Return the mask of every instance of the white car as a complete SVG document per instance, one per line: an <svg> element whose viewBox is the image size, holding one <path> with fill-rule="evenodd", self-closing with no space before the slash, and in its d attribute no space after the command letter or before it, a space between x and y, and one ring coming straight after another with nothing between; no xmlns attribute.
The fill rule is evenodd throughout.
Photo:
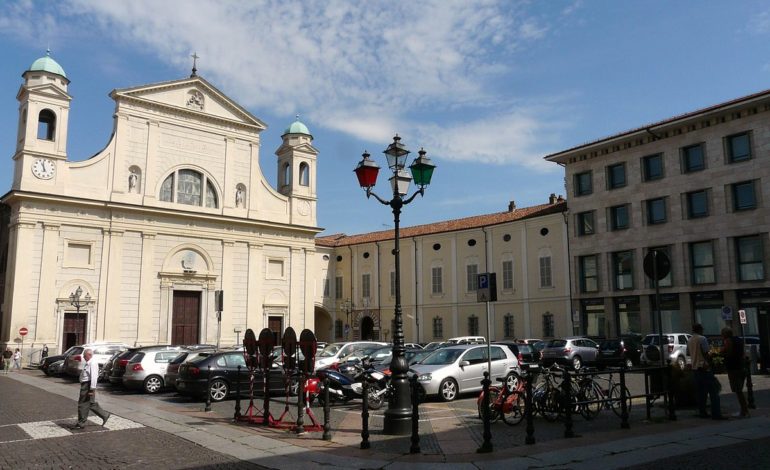
<svg viewBox="0 0 770 470"><path fill-rule="evenodd" d="M101 369L108 360L113 356L115 352L128 350L129 346L123 343L115 342L97 342L81 345L76 347L78 350L66 357L62 370L66 374L72 377L78 377L83 369L85 362L83 354L86 349L91 349L93 355L92 360L96 361Z"/></svg>
<svg viewBox="0 0 770 470"><path fill-rule="evenodd" d="M481 381L488 366L487 345L458 345L440 348L418 363L413 365L411 369L418 377L418 382L422 387L426 395L437 395L444 401L452 401L461 393L478 391L482 389ZM506 385L511 388L515 387L521 371L518 359L509 348L498 345L491 345L492 384L496 383L498 378L505 378Z"/></svg>
<svg viewBox="0 0 770 470"><path fill-rule="evenodd" d="M357 350L377 346L387 346L389 343L368 341L358 341L360 342L336 343L332 343L328 345L316 355L315 366L315 370L325 368L339 362L344 357L354 354Z"/></svg>

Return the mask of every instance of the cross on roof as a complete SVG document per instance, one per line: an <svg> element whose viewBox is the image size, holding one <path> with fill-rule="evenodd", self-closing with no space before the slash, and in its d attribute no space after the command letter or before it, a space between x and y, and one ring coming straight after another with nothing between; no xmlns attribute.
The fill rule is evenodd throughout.
<svg viewBox="0 0 770 470"><path fill-rule="evenodd" d="M196 77L197 75L197 70L196 66L197 64L197 60L199 57L198 55L197 57L197 52L194 52L191 56L194 60L193 64L191 77Z"/></svg>

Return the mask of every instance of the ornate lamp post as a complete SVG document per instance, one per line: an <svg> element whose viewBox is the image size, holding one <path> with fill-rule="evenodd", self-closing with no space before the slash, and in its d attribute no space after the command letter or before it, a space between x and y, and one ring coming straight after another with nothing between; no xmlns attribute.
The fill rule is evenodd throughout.
<svg viewBox="0 0 770 470"><path fill-rule="evenodd" d="M392 175L389 179L393 193L391 200L385 200L372 192L380 167L368 157L371 155L364 151L363 157L355 170L360 186L365 189L367 198L374 196L379 202L392 208L394 219L395 294L395 330L393 334L393 352L390 366L394 391L394 396L389 402L384 418L384 434L393 435L403 435L411 433L411 403L410 386L407 378L408 366L405 356L403 325L401 306L400 279L399 220L402 207L412 202L417 195L424 195L425 187L429 185L435 167L422 149L418 152L418 156L409 167L411 175L404 169L409 152L401 142L401 138L397 134L384 152ZM419 188L412 196L404 199L409 190L409 185L412 179Z"/></svg>
<svg viewBox="0 0 770 470"><path fill-rule="evenodd" d="M77 337L76 336L77 345L82 344L80 340L80 308L90 303L91 297L87 292L83 300L81 301L82 289L79 285L75 292L72 292L69 297L71 305L75 307L77 310L78 329L76 333Z"/></svg>

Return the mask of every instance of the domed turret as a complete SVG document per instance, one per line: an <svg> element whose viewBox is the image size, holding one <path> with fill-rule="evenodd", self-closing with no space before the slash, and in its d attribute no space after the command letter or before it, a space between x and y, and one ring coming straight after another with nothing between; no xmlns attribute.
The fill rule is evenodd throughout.
<svg viewBox="0 0 770 470"><path fill-rule="evenodd" d="M58 62L55 61L50 55L50 49L46 51L46 56L40 58L34 61L30 67L28 71L41 71L56 74L61 76L67 79L67 77L63 69Z"/></svg>
<svg viewBox="0 0 770 470"><path fill-rule="evenodd" d="M311 135L306 125L299 120L299 115L297 115L296 120L287 127L283 135L290 134L300 134Z"/></svg>

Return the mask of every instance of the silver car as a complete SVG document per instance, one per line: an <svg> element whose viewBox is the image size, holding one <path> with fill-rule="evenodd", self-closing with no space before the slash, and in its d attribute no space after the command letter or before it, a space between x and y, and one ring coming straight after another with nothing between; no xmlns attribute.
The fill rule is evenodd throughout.
<svg viewBox="0 0 770 470"><path fill-rule="evenodd" d="M455 399L459 393L478 391L482 388L481 382L488 367L487 345L459 345L441 348L435 351L419 363L413 365L411 371L416 374L425 394L429 396L436 395L444 401L450 401ZM519 363L515 355L507 348L496 345L491 345L492 370L491 379L494 384L497 378L502 378L509 382L515 383L520 373Z"/></svg>
<svg viewBox="0 0 770 470"><path fill-rule="evenodd" d="M137 353L131 358L126 366L125 372L122 378L123 385L128 388L141 388L147 393L153 394L161 391L165 385L164 377L169 363L178 356L181 351L186 350L182 347L178 347L172 346L155 349L143 350Z"/></svg>
<svg viewBox="0 0 770 470"><path fill-rule="evenodd" d="M102 342L100 343L91 343L78 346L76 351L66 357L62 371L67 375L74 377L78 377L84 366L85 362L83 354L86 349L91 349L93 354L92 360L95 360L101 369L108 360L113 356L115 352L128 350L128 345L121 343Z"/></svg>
<svg viewBox="0 0 770 470"><path fill-rule="evenodd" d="M316 370L328 367L335 363L340 362L342 358L353 354L357 351L366 348L370 348L376 346L387 346L389 343L368 341L358 341L360 342L336 343L328 344L325 348L316 355L315 366Z"/></svg>
<svg viewBox="0 0 770 470"><path fill-rule="evenodd" d="M548 341L541 353L541 360L544 365L549 365L555 363L571 366L573 369L578 370L585 364L595 364L598 358L599 344L589 338L579 337L570 337L563 339L555 339Z"/></svg>

